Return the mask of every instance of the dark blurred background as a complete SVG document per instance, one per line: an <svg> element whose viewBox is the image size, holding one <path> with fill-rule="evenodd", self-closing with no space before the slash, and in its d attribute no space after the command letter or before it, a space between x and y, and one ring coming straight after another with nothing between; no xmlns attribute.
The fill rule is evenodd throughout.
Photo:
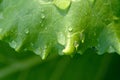
<svg viewBox="0 0 120 80"><path fill-rule="evenodd" d="M34 53L29 51L25 52L22 52L18 53L11 49L8 44L5 43L0 41L0 80L120 80L120 73L119 75L120 69L120 57L119 55L115 53L111 53L111 54L106 53L103 55L97 55L95 50L93 49L89 49L84 53L86 54L82 55L77 54L73 56L59 56L55 54L55 52L52 53L55 55L51 55L45 60L41 60L40 56L35 55Z"/></svg>

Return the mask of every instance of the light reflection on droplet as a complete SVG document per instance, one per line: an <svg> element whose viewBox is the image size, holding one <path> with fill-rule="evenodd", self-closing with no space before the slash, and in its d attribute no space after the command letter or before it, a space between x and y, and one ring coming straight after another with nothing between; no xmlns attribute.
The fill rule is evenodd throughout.
<svg viewBox="0 0 120 80"><path fill-rule="evenodd" d="M11 47L15 49L17 45L17 42L13 40L13 41L9 43Z"/></svg>

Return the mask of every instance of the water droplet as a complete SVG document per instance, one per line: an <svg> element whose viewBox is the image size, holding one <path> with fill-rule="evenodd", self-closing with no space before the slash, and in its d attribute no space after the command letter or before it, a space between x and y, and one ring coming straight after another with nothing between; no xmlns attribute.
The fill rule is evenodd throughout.
<svg viewBox="0 0 120 80"><path fill-rule="evenodd" d="M71 4L71 0L53 0L53 3L59 8L63 10L68 9Z"/></svg>
<svg viewBox="0 0 120 80"><path fill-rule="evenodd" d="M9 43L11 47L15 49L17 45L16 41L13 40L13 41Z"/></svg>
<svg viewBox="0 0 120 80"><path fill-rule="evenodd" d="M76 41L75 40L74 45L76 49L77 51L77 49L79 45L80 44Z"/></svg>
<svg viewBox="0 0 120 80"><path fill-rule="evenodd" d="M72 32L73 30L72 26L71 28L70 26L68 29L69 32Z"/></svg>
<svg viewBox="0 0 120 80"><path fill-rule="evenodd" d="M43 21L38 22L41 24L42 22Z"/></svg>
<svg viewBox="0 0 120 80"><path fill-rule="evenodd" d="M81 42L84 43L84 39L83 38Z"/></svg>
<svg viewBox="0 0 120 80"><path fill-rule="evenodd" d="M82 50L78 50L77 52L78 54L83 55L84 52Z"/></svg>
<svg viewBox="0 0 120 80"><path fill-rule="evenodd" d="M41 18L44 19L45 17L44 13L43 15L42 13Z"/></svg>
<svg viewBox="0 0 120 80"><path fill-rule="evenodd" d="M108 51L107 49L108 53L112 53L116 51L115 50L112 46L109 46Z"/></svg>
<svg viewBox="0 0 120 80"><path fill-rule="evenodd" d="M26 34L29 34L29 30L27 28L25 31Z"/></svg>
<svg viewBox="0 0 120 80"><path fill-rule="evenodd" d="M60 45L65 45L65 35L61 32L58 33L58 37L57 40L58 38L58 43L62 44Z"/></svg>
<svg viewBox="0 0 120 80"><path fill-rule="evenodd" d="M46 26L45 30L49 29L47 28Z"/></svg>
<svg viewBox="0 0 120 80"><path fill-rule="evenodd" d="M40 47L38 48L34 51L36 53L34 54L41 55L42 53L42 49Z"/></svg>
<svg viewBox="0 0 120 80"><path fill-rule="evenodd" d="M82 43L84 43L85 37L85 36L82 31L80 34L80 39Z"/></svg>

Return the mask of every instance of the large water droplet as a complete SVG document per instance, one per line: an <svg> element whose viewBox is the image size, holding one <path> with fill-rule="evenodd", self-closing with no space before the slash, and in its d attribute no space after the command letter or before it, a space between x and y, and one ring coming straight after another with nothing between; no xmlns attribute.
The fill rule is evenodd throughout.
<svg viewBox="0 0 120 80"><path fill-rule="evenodd" d="M29 30L27 28L25 31L26 34L29 34Z"/></svg>
<svg viewBox="0 0 120 80"><path fill-rule="evenodd" d="M58 37L57 40L58 38L58 43L62 44L60 45L65 45L65 35L61 32L58 33Z"/></svg>
<svg viewBox="0 0 120 80"><path fill-rule="evenodd" d="M15 49L17 46L17 42L13 40L13 41L9 43L11 47Z"/></svg>
<svg viewBox="0 0 120 80"><path fill-rule="evenodd" d="M45 19L45 15L43 13L41 16L42 19Z"/></svg>
<svg viewBox="0 0 120 80"><path fill-rule="evenodd" d="M108 53L112 53L116 51L115 50L112 46L109 46L108 51L107 49Z"/></svg>
<svg viewBox="0 0 120 80"><path fill-rule="evenodd" d="M84 39L83 38L81 42L84 43Z"/></svg>
<svg viewBox="0 0 120 80"><path fill-rule="evenodd" d="M40 47L38 48L34 51L36 53L34 54L41 55L42 53L42 49Z"/></svg>
<svg viewBox="0 0 120 80"><path fill-rule="evenodd" d="M70 26L68 29L69 32L72 32L73 30L72 26L71 28Z"/></svg>
<svg viewBox="0 0 120 80"><path fill-rule="evenodd" d="M74 47L76 48L77 51L77 49L79 45L79 44L76 40L74 43Z"/></svg>
<svg viewBox="0 0 120 80"><path fill-rule="evenodd" d="M63 10L68 9L71 4L71 0L53 0L53 3L59 8Z"/></svg>

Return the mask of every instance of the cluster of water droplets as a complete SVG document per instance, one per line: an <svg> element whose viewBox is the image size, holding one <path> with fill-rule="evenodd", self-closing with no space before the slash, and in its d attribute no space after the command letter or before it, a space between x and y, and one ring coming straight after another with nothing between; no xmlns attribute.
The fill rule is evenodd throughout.
<svg viewBox="0 0 120 80"><path fill-rule="evenodd" d="M41 8L41 19L45 19L46 15L45 17L45 10Z"/></svg>
<svg viewBox="0 0 120 80"><path fill-rule="evenodd" d="M39 22L42 28L43 26L44 28L44 21L46 17L45 12L45 10L41 8L40 7L41 12L40 13L41 18Z"/></svg>

